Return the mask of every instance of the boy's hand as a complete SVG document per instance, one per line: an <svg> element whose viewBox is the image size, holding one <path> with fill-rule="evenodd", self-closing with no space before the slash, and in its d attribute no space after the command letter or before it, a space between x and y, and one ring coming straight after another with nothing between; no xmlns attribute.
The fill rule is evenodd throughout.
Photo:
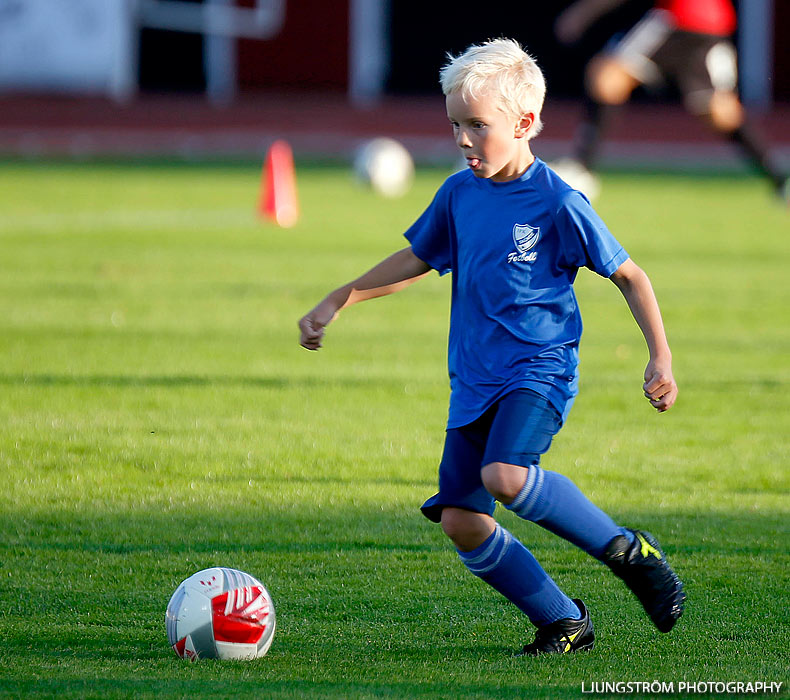
<svg viewBox="0 0 790 700"><path fill-rule="evenodd" d="M338 309L336 305L328 299L325 299L298 322L300 330L300 344L305 348L309 350L316 350L322 347L322 340L325 328L337 315Z"/></svg>
<svg viewBox="0 0 790 700"><path fill-rule="evenodd" d="M394 293L428 274L431 268L413 253L411 247L407 246L388 257L356 280L336 289L298 322L301 333L300 344L308 350L318 350L321 346L325 327L334 320L340 310L358 302Z"/></svg>
<svg viewBox="0 0 790 700"><path fill-rule="evenodd" d="M678 392L678 388L672 374L670 365L651 361L645 371L645 382L643 386L644 393L654 408L661 412L668 410L675 402Z"/></svg>

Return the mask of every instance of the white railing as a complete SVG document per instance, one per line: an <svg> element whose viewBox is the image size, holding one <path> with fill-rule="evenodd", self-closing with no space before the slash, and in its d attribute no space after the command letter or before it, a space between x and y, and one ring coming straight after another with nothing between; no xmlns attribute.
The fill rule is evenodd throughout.
<svg viewBox="0 0 790 700"><path fill-rule="evenodd" d="M282 27L285 16L285 0L256 0L255 8L247 8L209 1L203 4L199 4L169 0L137 0L137 12L140 23L146 27L227 37L267 39L277 34Z"/></svg>

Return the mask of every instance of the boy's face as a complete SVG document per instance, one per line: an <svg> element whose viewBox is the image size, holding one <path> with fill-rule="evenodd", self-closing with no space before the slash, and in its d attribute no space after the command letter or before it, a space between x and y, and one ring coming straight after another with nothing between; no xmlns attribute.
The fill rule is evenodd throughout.
<svg viewBox="0 0 790 700"><path fill-rule="evenodd" d="M496 99L484 94L478 97L464 97L460 90L446 96L447 115L452 125L456 142L475 176L502 182L512 180L521 176L533 160L526 136L535 116L529 113L519 118L507 114L499 107Z"/></svg>

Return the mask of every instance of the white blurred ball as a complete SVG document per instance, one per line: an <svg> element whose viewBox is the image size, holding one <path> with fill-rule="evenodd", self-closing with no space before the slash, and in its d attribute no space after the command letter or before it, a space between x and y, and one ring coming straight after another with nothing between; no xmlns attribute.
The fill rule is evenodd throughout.
<svg viewBox="0 0 790 700"><path fill-rule="evenodd" d="M391 138L381 137L365 142L355 153L353 165L355 175L358 180L371 187L379 194L385 197L392 198L403 196L410 188L414 175L414 163L409 153L403 145Z"/></svg>
<svg viewBox="0 0 790 700"><path fill-rule="evenodd" d="M589 171L582 163L570 158L565 158L548 164L565 182L573 188L583 193L591 202L597 199L600 194L601 188L600 181L597 176Z"/></svg>

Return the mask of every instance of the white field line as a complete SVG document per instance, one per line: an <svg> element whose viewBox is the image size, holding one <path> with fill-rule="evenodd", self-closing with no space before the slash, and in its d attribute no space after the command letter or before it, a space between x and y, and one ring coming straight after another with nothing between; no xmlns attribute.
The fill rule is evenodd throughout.
<svg viewBox="0 0 790 700"><path fill-rule="evenodd" d="M140 230L152 230L178 228L207 229L221 228L229 226L251 225L257 222L253 204L248 208L201 209L116 209L96 211L79 211L53 212L43 211L27 213L0 213L0 234L31 232L42 234L54 234L62 232L65 227L69 228L71 233L92 233L103 230L117 228L126 228Z"/></svg>

